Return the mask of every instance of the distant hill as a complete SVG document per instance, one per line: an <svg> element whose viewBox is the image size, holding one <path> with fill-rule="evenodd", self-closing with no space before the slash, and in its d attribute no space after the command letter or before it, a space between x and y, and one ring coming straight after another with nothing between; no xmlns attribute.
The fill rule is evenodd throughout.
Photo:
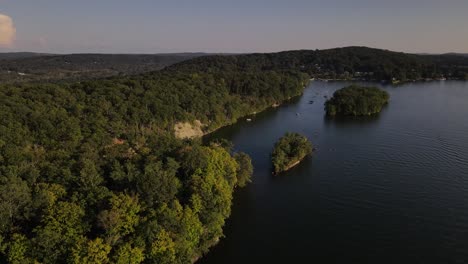
<svg viewBox="0 0 468 264"><path fill-rule="evenodd" d="M51 81L78 81L116 76L124 76L156 71L172 65L170 69L180 71L220 71L243 70L249 71L282 70L293 70L307 73L314 78L332 79L388 81L401 81L444 78L453 79L466 79L468 75L468 55L452 53L438 55L422 54L414 54L363 47L346 47L323 50L298 50L273 53L237 54L174 53L174 54L76 54L62 55L27 53L8 53L0 54L0 82Z"/></svg>
<svg viewBox="0 0 468 264"><path fill-rule="evenodd" d="M130 75L158 70L175 63L201 56L208 55L203 53L147 54L74 54L64 55L29 53L0 53L0 81L7 82L42 81L71 80L78 80L102 78L119 75Z"/></svg>
<svg viewBox="0 0 468 264"><path fill-rule="evenodd" d="M445 53L447 54L443 54L445 55L460 56L464 57L468 57L468 53Z"/></svg>
<svg viewBox="0 0 468 264"><path fill-rule="evenodd" d="M23 59L22 58L38 57L41 56L54 55L52 54L43 53L25 52L11 52L9 53L0 53L0 60Z"/></svg>
<svg viewBox="0 0 468 264"><path fill-rule="evenodd" d="M383 81L402 81L428 79L438 79L444 77L455 79L467 78L468 70L468 57L456 55L420 55L363 47L346 47L323 50L303 50L287 51L276 53L262 53L231 56L213 56L198 58L180 63L170 67L179 71L201 69L208 71L221 71L244 70L248 71L265 70L294 70L308 73L311 77L327 79L348 79Z"/></svg>

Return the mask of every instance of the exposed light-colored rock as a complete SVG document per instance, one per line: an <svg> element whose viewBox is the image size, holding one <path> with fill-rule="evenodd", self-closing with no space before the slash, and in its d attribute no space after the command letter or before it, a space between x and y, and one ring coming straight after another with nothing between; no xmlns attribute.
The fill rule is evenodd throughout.
<svg viewBox="0 0 468 264"><path fill-rule="evenodd" d="M190 138L194 138L203 136L204 134L202 130L203 124L198 120L194 120L193 124L189 122L180 122L175 124L174 127L175 136L178 138L183 139Z"/></svg>

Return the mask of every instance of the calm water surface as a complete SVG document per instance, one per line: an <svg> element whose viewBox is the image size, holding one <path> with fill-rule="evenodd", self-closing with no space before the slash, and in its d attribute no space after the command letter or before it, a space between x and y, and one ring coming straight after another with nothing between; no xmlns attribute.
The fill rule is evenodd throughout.
<svg viewBox="0 0 468 264"><path fill-rule="evenodd" d="M236 193L231 217L225 227L225 238L199 263L429 263L468 263L468 82L434 82L382 87L391 94L391 102L377 117L351 120L328 120L324 118L324 96L331 96L334 90L344 87L345 83L312 82L301 97L279 108L256 115L250 123L244 121L216 132L211 137L233 140L236 150L247 152L252 158L255 169L252 184ZM288 131L302 133L309 138L317 149L313 156L280 177L272 177L269 155L276 140Z"/></svg>

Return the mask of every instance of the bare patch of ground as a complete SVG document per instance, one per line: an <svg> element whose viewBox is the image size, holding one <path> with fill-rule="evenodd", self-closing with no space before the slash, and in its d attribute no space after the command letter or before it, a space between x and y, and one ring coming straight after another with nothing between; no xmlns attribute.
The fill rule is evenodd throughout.
<svg viewBox="0 0 468 264"><path fill-rule="evenodd" d="M195 120L193 123L187 122L180 122L175 124L174 127L175 136L178 138L183 139L190 138L194 138L203 136L204 134L202 130L203 125L199 120Z"/></svg>

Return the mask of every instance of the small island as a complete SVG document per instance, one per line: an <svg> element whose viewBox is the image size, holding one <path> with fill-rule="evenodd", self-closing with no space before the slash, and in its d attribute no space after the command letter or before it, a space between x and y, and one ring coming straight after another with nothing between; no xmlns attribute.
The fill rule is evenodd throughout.
<svg viewBox="0 0 468 264"><path fill-rule="evenodd" d="M352 85L336 91L333 95L334 96L325 102L325 109L327 116L335 116L339 115L344 116L366 116L379 113L382 109L384 105L388 104L389 97L388 93L376 87L365 87L354 85Z"/></svg>
<svg viewBox="0 0 468 264"><path fill-rule="evenodd" d="M275 145L272 155L273 174L277 174L290 169L298 164L308 155L312 153L312 145L306 137L301 135L297 133L287 133L282 137L281 137Z"/></svg>

